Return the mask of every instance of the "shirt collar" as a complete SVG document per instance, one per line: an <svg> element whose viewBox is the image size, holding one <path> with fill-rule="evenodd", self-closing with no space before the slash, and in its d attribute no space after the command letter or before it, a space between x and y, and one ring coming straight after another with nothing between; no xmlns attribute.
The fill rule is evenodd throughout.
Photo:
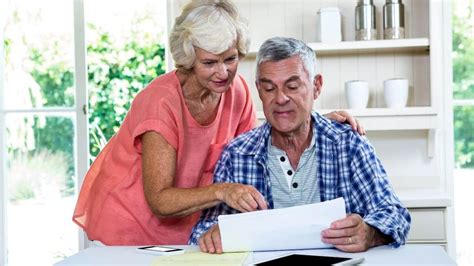
<svg viewBox="0 0 474 266"><path fill-rule="evenodd" d="M242 146L238 150L239 153L244 154L255 155L256 159L259 160L262 158L266 158L267 154L267 142L270 138L271 126L268 122L266 122L253 131L249 137L248 141ZM315 145L317 137L327 138L334 142L338 142L339 138L338 130L334 127L331 121L314 111L311 114L313 122L313 134L312 141L310 145Z"/></svg>

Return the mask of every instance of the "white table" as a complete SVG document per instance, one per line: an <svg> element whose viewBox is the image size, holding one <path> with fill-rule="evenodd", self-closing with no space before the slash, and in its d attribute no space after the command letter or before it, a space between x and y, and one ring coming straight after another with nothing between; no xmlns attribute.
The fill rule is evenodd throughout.
<svg viewBox="0 0 474 266"><path fill-rule="evenodd" d="M246 264L248 265L284 254L302 254L325 255L364 257L365 259L362 265L418 265L422 264L429 265L457 265L448 255L442 247L431 245L407 245L396 249L387 246L383 246L370 249L366 252L353 254L349 253L344 253L334 249L325 249L267 252L254 252L247 260ZM136 252L136 247L126 246L108 246L106 247L93 247L86 249L59 262L54 265L98 265L102 264L119 265L150 265L155 256ZM191 246L176 246L190 250L197 249L197 247Z"/></svg>

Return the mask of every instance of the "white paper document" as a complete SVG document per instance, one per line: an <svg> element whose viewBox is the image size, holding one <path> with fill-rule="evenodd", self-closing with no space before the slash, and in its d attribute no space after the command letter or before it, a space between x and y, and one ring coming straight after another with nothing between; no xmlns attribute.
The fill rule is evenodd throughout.
<svg viewBox="0 0 474 266"><path fill-rule="evenodd" d="M338 198L334 200L318 203L278 209L266 210L228 215L219 215L218 220L223 248L223 252L254 251L277 250L304 249L315 248L327 248L333 246L321 242L321 231L328 228L332 222L346 217L344 198Z"/></svg>

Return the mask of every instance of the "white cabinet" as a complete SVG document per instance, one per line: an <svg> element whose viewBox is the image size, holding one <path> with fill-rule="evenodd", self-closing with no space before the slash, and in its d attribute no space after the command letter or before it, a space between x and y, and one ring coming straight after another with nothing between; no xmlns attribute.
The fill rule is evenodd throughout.
<svg viewBox="0 0 474 266"><path fill-rule="evenodd" d="M410 233L408 243L429 243L443 245L447 244L446 229L446 213L444 208L410 208L410 212L413 220L412 225L412 229Z"/></svg>
<svg viewBox="0 0 474 266"><path fill-rule="evenodd" d="M412 213L413 223L409 243L424 243L444 245L454 259L454 228L452 202L452 171L453 165L452 140L451 71L451 1L433 0L401 0L405 6L405 39L395 40L380 40L382 33L382 10L385 0L375 0L378 40L368 41L355 41L354 13L357 0L234 0L243 16L248 19L252 37L250 53L240 64L239 71L246 79L251 89L260 120L264 119L261 105L255 86L255 54L261 43L269 37L278 36L292 37L304 40L316 51L323 82L322 94L313 107L322 113L332 110L347 109L344 91L344 82L351 80L365 80L369 82L370 96L367 110L348 110L363 123L368 131L368 135L387 171L390 181L398 195ZM316 43L316 30L317 12L320 8L335 6L341 10L342 20L342 42L330 44ZM392 78L405 78L409 80L409 97L407 107L399 109L386 109L383 94L383 81ZM174 2L175 11L181 5Z"/></svg>

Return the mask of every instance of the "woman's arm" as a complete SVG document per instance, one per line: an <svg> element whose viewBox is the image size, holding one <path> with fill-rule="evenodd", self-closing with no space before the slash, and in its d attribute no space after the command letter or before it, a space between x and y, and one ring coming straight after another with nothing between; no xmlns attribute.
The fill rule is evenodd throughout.
<svg viewBox="0 0 474 266"><path fill-rule="evenodd" d="M152 131L142 134L142 164L143 182L145 197L153 213L159 217L180 216L184 216L200 210L214 206L219 203L215 193L216 188L213 186L191 189L179 188L174 188L173 184L176 171L176 151L161 135Z"/></svg>
<svg viewBox="0 0 474 266"><path fill-rule="evenodd" d="M221 202L225 202L230 206L241 211L252 211L261 208L266 208L266 204L261 195L254 187L240 184L214 184L206 187L190 188L177 188L173 186L176 170L176 150L158 133L151 131L143 134L142 139L142 167L144 191L147 202L154 214L160 217L174 217L185 216L201 210L215 206Z"/></svg>

